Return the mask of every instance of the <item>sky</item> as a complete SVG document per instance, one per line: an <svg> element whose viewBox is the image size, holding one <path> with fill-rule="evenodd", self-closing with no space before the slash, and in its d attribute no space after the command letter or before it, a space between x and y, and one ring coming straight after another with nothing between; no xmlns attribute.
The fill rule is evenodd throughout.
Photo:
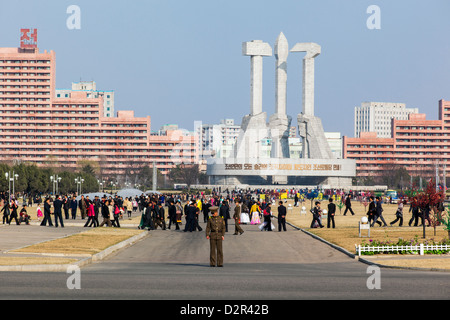
<svg viewBox="0 0 450 320"><path fill-rule="evenodd" d="M298 42L315 42L321 46L321 54L315 59L315 114L321 118L325 131L337 132L350 137L354 136L354 108L366 101L405 103L407 107L416 108L430 119L438 119L438 100L450 100L450 20L448 16L450 0L369 0L189 0L136 0L128 1L26 0L12 1L0 0L0 47L19 47L20 28L30 27L38 29L38 46L40 50L54 50L56 54L56 85L57 89L70 88L72 82L95 80L98 90L115 90L115 110L134 110L136 117L151 116L152 130L158 130L163 124L178 124L181 129L193 130L195 121L211 124L219 123L221 119L230 118L240 125L243 116L250 112L250 57L242 55L242 43L253 40L263 40L273 47L280 32L284 33L291 49ZM293 118L292 125L297 126L297 116L302 110L302 65L303 53L290 53L287 62L287 113ZM267 118L275 112L275 56L263 58L263 111L267 112ZM69 29L66 21L74 16L66 11L71 4L80 7L80 29ZM370 5L376 5L380 10L379 29L368 29L367 24L373 17L373 12L366 12Z"/></svg>

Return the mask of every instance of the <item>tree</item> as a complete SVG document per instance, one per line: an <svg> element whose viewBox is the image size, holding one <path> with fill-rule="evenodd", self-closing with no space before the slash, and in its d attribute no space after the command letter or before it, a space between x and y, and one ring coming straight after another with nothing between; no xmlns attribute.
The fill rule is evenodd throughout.
<svg viewBox="0 0 450 320"><path fill-rule="evenodd" d="M313 204L314 200L318 197L318 190L314 189L315 190L312 190L306 194L306 198L310 200L311 202L311 206L310 210L311 209L313 208Z"/></svg>
<svg viewBox="0 0 450 320"><path fill-rule="evenodd" d="M436 191L436 185L433 179L430 179L426 186L425 190L416 193L416 197L418 201L418 205L422 214L423 226L423 238L426 238L425 219L427 214L429 214L430 221L434 228L436 233L436 227L439 222L439 213L438 206L440 202L444 195L442 191Z"/></svg>
<svg viewBox="0 0 450 320"><path fill-rule="evenodd" d="M169 178L175 182L180 183L186 184L188 188L188 193L190 190L191 185L197 183L198 180L200 176L199 164L187 164L183 163L178 165L174 168L172 168L169 174Z"/></svg>
<svg viewBox="0 0 450 320"><path fill-rule="evenodd" d="M25 171L27 176L27 188L22 190L30 194L34 194L43 192L48 190L50 184L48 178L51 174L45 175L45 170L39 168L34 164L27 166Z"/></svg>
<svg viewBox="0 0 450 320"><path fill-rule="evenodd" d="M99 189L99 184L97 178L93 175L85 173L81 173L81 176L84 181L82 185L82 193L84 193L97 192Z"/></svg>
<svg viewBox="0 0 450 320"><path fill-rule="evenodd" d="M390 188L399 189L403 188L405 183L410 181L410 176L407 170L404 166L395 163L394 161L383 166L383 169L380 174L379 178L381 183L386 185Z"/></svg>
<svg viewBox="0 0 450 320"><path fill-rule="evenodd" d="M450 208L447 207L445 210L445 212L443 212L441 218L440 217L440 222L444 225L444 229L447 230L449 238L450 240Z"/></svg>

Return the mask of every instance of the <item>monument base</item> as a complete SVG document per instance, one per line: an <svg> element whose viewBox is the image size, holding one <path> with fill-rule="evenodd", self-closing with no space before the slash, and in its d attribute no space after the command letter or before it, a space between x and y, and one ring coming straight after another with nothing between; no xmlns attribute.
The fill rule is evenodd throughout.
<svg viewBox="0 0 450 320"><path fill-rule="evenodd" d="M207 174L210 178L210 183L218 185L271 185L275 184L284 185L331 185L335 187L347 187L352 185L352 180L356 175L356 164L355 160L341 159L275 159L271 158L263 159L241 159L225 158L223 159L209 159L207 165Z"/></svg>
<svg viewBox="0 0 450 320"><path fill-rule="evenodd" d="M282 179L278 176L269 176L265 177L253 176L210 176L210 185L223 185L227 186L246 185L254 186L259 185L273 185L306 186L322 186L326 185L335 188L352 187L352 177L346 177L333 178L327 177L282 177Z"/></svg>

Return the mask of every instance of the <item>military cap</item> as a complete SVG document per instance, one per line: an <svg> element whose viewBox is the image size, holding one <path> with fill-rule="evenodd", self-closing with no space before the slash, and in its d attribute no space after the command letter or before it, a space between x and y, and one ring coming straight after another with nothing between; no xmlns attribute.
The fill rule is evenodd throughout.
<svg viewBox="0 0 450 320"><path fill-rule="evenodd" d="M218 206L212 206L208 209L212 212L217 212L219 208Z"/></svg>

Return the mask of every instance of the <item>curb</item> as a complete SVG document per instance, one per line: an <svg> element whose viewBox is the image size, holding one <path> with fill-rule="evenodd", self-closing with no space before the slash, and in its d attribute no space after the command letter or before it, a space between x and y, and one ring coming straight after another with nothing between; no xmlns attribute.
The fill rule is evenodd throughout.
<svg viewBox="0 0 450 320"><path fill-rule="evenodd" d="M82 267L102 260L119 250L127 247L132 245L141 240L149 236L149 232L141 232L141 233L105 249L105 250L86 258L80 260L74 263L66 264L33 265L26 265L4 266L0 266L0 272L4 272L8 271L13 272L67 272L68 268L73 266Z"/></svg>
<svg viewBox="0 0 450 320"><path fill-rule="evenodd" d="M296 226L291 223L285 222L288 224L292 227L303 232L316 239L326 244L343 253L356 260L366 260L360 258L354 254L341 247L329 242L322 238L299 227ZM374 264L368 261L367 262L367 263L372 264Z"/></svg>

